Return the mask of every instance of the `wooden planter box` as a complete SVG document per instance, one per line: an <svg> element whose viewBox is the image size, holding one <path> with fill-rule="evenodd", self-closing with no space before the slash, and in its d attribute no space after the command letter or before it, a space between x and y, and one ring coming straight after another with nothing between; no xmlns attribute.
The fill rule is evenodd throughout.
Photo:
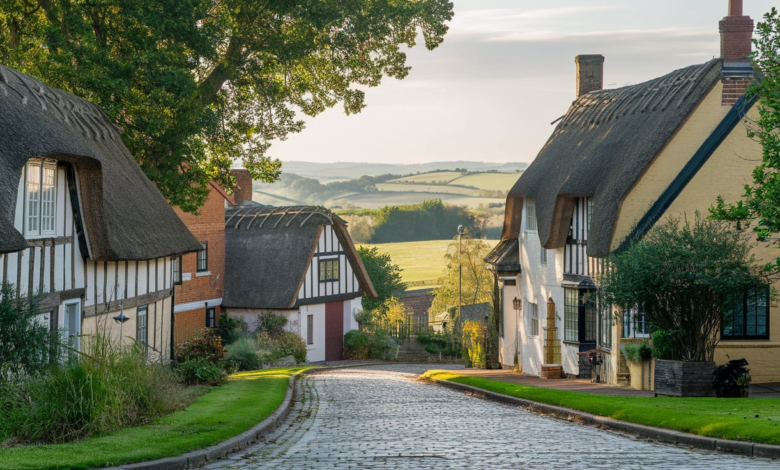
<svg viewBox="0 0 780 470"><path fill-rule="evenodd" d="M655 391L657 395L684 397L714 397L715 393L712 386L713 374L716 368L715 362L691 362L660 360L655 360Z"/></svg>

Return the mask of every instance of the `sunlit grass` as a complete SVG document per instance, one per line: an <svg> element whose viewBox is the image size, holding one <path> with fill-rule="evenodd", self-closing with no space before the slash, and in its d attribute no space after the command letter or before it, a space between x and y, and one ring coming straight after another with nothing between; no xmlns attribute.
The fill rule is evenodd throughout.
<svg viewBox="0 0 780 470"><path fill-rule="evenodd" d="M149 424L117 431L66 444L15 447L0 450L0 469L83 469L132 463L174 456L220 443L249 429L271 415L281 404L286 393L289 378L294 374L312 367L299 367L243 372L230 376L226 384L214 388L199 398L184 410L154 420Z"/></svg>
<svg viewBox="0 0 780 470"><path fill-rule="evenodd" d="M511 396L563 407L633 423L663 428L717 438L738 440L769 444L780 444L780 400L756 398L739 399L607 396L529 386L496 381L479 377L465 376L451 371L431 370L420 377L436 381L452 381Z"/></svg>

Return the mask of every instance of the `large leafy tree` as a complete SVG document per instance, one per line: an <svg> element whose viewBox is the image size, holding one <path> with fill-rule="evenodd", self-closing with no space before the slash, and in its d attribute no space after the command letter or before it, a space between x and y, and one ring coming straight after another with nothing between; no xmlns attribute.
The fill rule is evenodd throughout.
<svg viewBox="0 0 780 470"><path fill-rule="evenodd" d="M458 305L458 281L459 259L462 267L461 284L461 300L463 305L468 305L492 301L493 276L485 267L484 259L490 251L491 247L485 240L472 238L467 234L462 237L459 257L458 241L456 236L448 247L445 256L446 265L444 274L437 282L441 285L434 290L434 299L430 312L435 313L440 313Z"/></svg>
<svg viewBox="0 0 780 470"><path fill-rule="evenodd" d="M764 21L758 23L754 43L756 51L753 60L754 66L760 73L758 81L748 89L748 94L758 94L760 99L758 105L759 118L748 126L748 135L762 143L763 151L761 164L756 167L753 173L753 185L745 185L745 193L743 199L735 204L727 204L720 196L711 212L715 218L745 222L751 222L759 240L764 241L772 235L780 232L780 13L774 8L764 16ZM780 257L776 262L780 267Z"/></svg>
<svg viewBox="0 0 780 470"><path fill-rule="evenodd" d="M453 12L450 0L6 0L0 3L0 61L98 104L124 130L123 139L144 170L170 201L186 210L195 210L206 198L209 178L231 187L230 167L239 160L257 180L274 181L280 173L280 162L268 156L269 143L304 129L297 113L313 116L341 102L347 114L359 112L365 105L363 88L378 86L384 75L401 79L410 72L402 45L413 46L420 36L429 50L441 44Z"/></svg>
<svg viewBox="0 0 780 470"><path fill-rule="evenodd" d="M380 310L386 310L387 303L401 296L407 287L402 278L402 270L398 265L393 263L389 254L380 252L376 247L360 246L358 252L366 268L366 270L378 295L376 298L369 298L365 296L362 299L362 305L364 309L369 311Z"/></svg>
<svg viewBox="0 0 780 470"><path fill-rule="evenodd" d="M724 320L728 321L737 300L751 289L762 289L772 282L771 271L758 264L751 252L752 247L743 231L726 222L703 218L697 213L693 221L670 218L659 222L648 234L625 251L609 256L611 268L601 275L599 294L605 304L617 306L622 310L637 308L644 312L653 329L668 334L671 338L674 356L687 361L712 361Z"/></svg>

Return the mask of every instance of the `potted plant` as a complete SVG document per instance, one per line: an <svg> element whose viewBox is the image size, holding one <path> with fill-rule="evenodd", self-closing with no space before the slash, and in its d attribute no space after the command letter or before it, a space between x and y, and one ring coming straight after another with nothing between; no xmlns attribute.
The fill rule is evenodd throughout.
<svg viewBox="0 0 780 470"><path fill-rule="evenodd" d="M661 221L642 238L631 243L629 248L608 257L611 267L600 277L600 292L603 302L625 309L635 308L643 312L653 331L652 344L655 358L654 389L658 395L687 396L713 396L712 376L715 370L714 353L720 338L724 318L747 290L764 288L771 283L772 269L758 264L751 252L752 247L743 229L729 223L703 218L697 212L694 220L671 218Z"/></svg>
<svg viewBox="0 0 780 470"><path fill-rule="evenodd" d="M648 343L644 342L640 343L627 343L620 346L628 366L630 375L630 387L637 390L649 390L650 386L649 382L651 361L652 357L652 350Z"/></svg>

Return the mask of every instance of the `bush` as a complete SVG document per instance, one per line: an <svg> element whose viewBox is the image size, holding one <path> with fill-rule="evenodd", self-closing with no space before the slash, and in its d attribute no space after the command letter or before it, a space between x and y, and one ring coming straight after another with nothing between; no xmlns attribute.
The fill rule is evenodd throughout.
<svg viewBox="0 0 780 470"><path fill-rule="evenodd" d="M145 350L139 346L120 348L105 333L83 338L84 351L68 363L53 367L45 373L16 380L12 386L0 387L0 441L10 440L22 443L61 443L120 428L144 423L155 417L180 409L182 397L181 389L176 376L170 368L160 364L148 364Z"/></svg>
<svg viewBox="0 0 780 470"><path fill-rule="evenodd" d="M182 362L194 359L204 359L214 364L218 364L225 355L226 351L222 346L222 338L214 331L205 328L200 331L200 336L194 338L186 342L180 343L176 346L176 360Z"/></svg>
<svg viewBox="0 0 780 470"><path fill-rule="evenodd" d="M261 368L261 363L257 354L256 343L252 338L242 338L226 346L226 361L234 361L238 371L242 371L255 370Z"/></svg>
<svg viewBox="0 0 780 470"><path fill-rule="evenodd" d="M287 318L284 315L271 312L263 312L257 316L256 325L256 329L257 333L264 333L272 337L278 336L284 332L284 329L288 322Z"/></svg>
<svg viewBox="0 0 780 470"><path fill-rule="evenodd" d="M440 355L448 357L461 357L461 348L459 343L454 340L450 331L436 333L426 330L417 334L417 341L421 344L425 345L426 352L436 355Z"/></svg>
<svg viewBox="0 0 780 470"><path fill-rule="evenodd" d="M635 363L638 363L652 359L653 353L652 348L646 343L629 343L621 346L621 349L627 361Z"/></svg>
<svg viewBox="0 0 780 470"><path fill-rule="evenodd" d="M373 340L370 334L359 330L351 330L344 335L344 358L353 360L368 359L370 347Z"/></svg>
<svg viewBox="0 0 780 470"><path fill-rule="evenodd" d="M677 361L682 360L682 355L678 348L678 346L680 339L683 335L681 331L677 330L657 330L652 335L652 356L658 359L665 360L673 360Z"/></svg>
<svg viewBox="0 0 780 470"><path fill-rule="evenodd" d="M258 349L258 354L264 364L271 363L288 356L293 356L297 364L302 363L306 361L306 344L303 339L296 333L287 331L283 331L275 336L268 335L267 333L259 333L257 341Z"/></svg>
<svg viewBox="0 0 780 470"><path fill-rule="evenodd" d="M225 381L227 374L223 372L223 368L203 357L199 357L186 360L180 363L177 368L180 374L181 380L185 383L189 385L205 384L210 385L217 385Z"/></svg>
<svg viewBox="0 0 780 470"><path fill-rule="evenodd" d="M0 387L5 379L21 378L42 373L52 364L58 363L60 352L58 334L51 334L48 326L35 320L39 314L35 300L27 301L24 297L17 298L14 286L9 283L3 283L0 289Z"/></svg>
<svg viewBox="0 0 780 470"><path fill-rule="evenodd" d="M221 338L224 346L231 344L247 336L248 332L248 324L241 318L234 318L229 316L226 312L222 312L219 317L216 332Z"/></svg>

